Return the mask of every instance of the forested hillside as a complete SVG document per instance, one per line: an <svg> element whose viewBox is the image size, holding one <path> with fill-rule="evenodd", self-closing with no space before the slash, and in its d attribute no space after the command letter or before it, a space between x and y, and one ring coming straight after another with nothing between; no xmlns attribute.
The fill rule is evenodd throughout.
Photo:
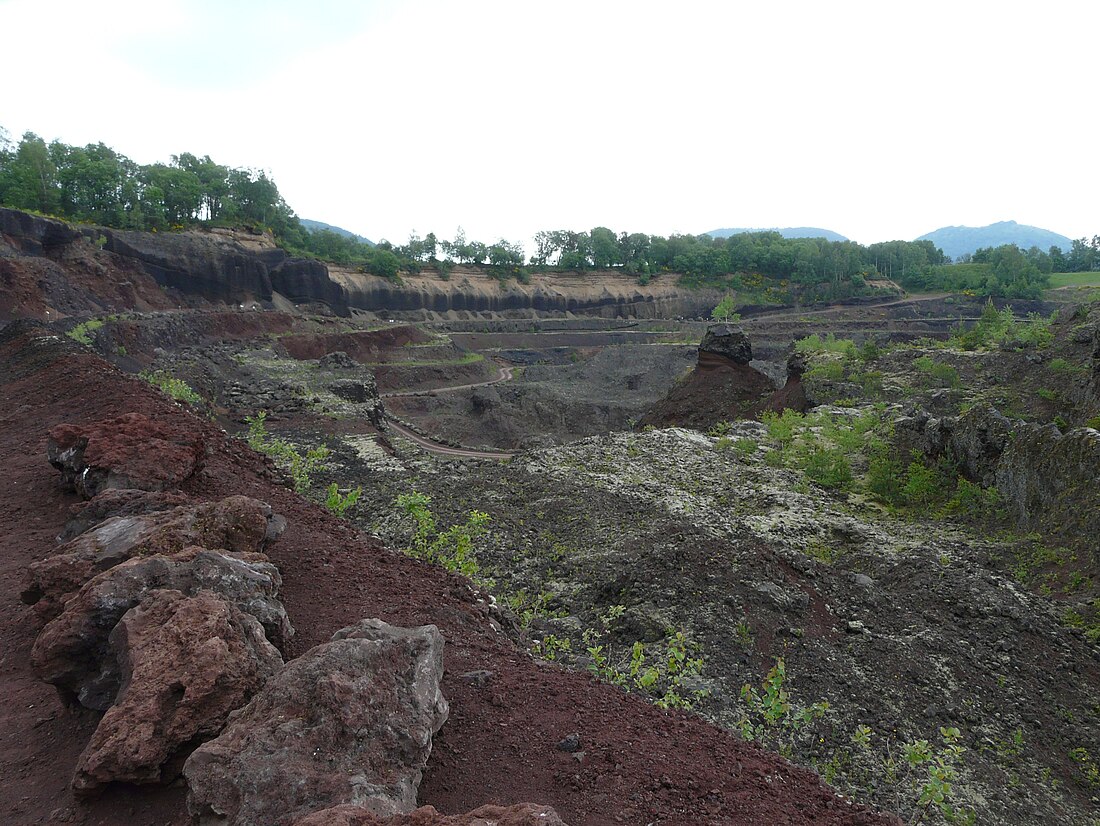
<svg viewBox="0 0 1100 826"><path fill-rule="evenodd" d="M168 163L139 164L101 143L80 147L26 133L16 145L0 129L0 205L116 228L166 232L198 225L228 226L245 225L268 229L287 251L392 278L429 267L446 277L455 262L483 266L499 278L526 282L533 272L611 270L636 277L642 285L661 275L674 275L686 286L707 286L736 292L739 303L780 304L835 300L875 294L901 288L961 291L1000 297L1037 298L1051 273L1100 269L1100 236L1074 241L1068 253L1007 245L978 250L965 264L957 264L930 240L892 241L864 246L853 241L811 237L784 237L784 231L739 232L722 239L711 234L657 236L596 227L588 231L558 230L536 232L530 258L520 244L501 239L492 244L467 238L460 226L453 240L413 234L403 245L381 240L376 246L362 238L323 228L311 232L284 200L272 178L263 170L229 167L190 153L173 154Z"/></svg>

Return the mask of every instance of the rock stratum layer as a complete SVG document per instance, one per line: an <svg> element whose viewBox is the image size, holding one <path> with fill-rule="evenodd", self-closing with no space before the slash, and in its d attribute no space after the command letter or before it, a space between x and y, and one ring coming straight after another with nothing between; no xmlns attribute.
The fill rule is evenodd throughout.
<svg viewBox="0 0 1100 826"><path fill-rule="evenodd" d="M288 255L269 235L221 229L172 233L148 233L72 224L0 207L0 320L29 316L45 319L128 310L150 310L258 302L270 306L280 298L299 304L327 307L338 315L348 315L352 309L399 317L500 313L571 313L609 318L659 318L706 315L721 297L716 291L680 288L676 274L663 275L642 286L634 276L615 273L535 273L527 284L499 279L483 268L456 266L445 281L434 272L404 275L398 281Z"/></svg>

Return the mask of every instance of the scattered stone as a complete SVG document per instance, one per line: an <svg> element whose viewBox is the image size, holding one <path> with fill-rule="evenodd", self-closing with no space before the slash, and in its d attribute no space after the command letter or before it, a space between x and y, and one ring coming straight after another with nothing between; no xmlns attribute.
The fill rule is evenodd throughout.
<svg viewBox="0 0 1100 826"><path fill-rule="evenodd" d="M72 785L76 794L89 795L111 782L154 783L170 779L163 776L165 765L181 746L217 735L231 711L242 706L283 665L279 652L268 642L260 623L218 594L203 590L191 597L176 590L160 590L149 593L140 604L126 613L110 635L110 647L117 655L123 683L114 705L108 709L79 760Z"/></svg>
<svg viewBox="0 0 1100 826"><path fill-rule="evenodd" d="M238 826L284 826L318 809L353 803L381 816L410 812L416 807L416 792L431 749L431 738L447 718L447 704L440 691L443 639L434 625L411 629L396 628L377 620L368 620L337 632L331 642L315 647L290 663L245 707L237 712L219 737L198 747L183 768L189 784L188 806L193 818L205 824L234 824Z"/></svg>
<svg viewBox="0 0 1100 826"><path fill-rule="evenodd" d="M564 752L573 753L580 751L581 747L581 739L578 733L573 733L568 735L556 744L556 748Z"/></svg>
<svg viewBox="0 0 1100 826"><path fill-rule="evenodd" d="M39 635L32 650L32 666L39 677L57 687L64 700L98 710L107 710L115 699L124 680L118 652L111 641L112 632L125 613L139 604L152 592L165 588L191 595L210 590L259 622L270 641L283 650L294 631L278 598L281 578L276 567L260 554L237 556L193 547L173 556L157 555L132 559L94 577L65 606L64 611L47 625Z"/></svg>
<svg viewBox="0 0 1100 826"><path fill-rule="evenodd" d="M860 634L869 633L864 623L858 620L847 621L846 628L847 633L854 634Z"/></svg>
<svg viewBox="0 0 1100 826"><path fill-rule="evenodd" d="M110 488L159 491L178 486L201 466L206 446L199 440L182 437L168 424L155 421L142 414L132 413L89 426L63 424L50 429L46 457L62 474L63 485L88 499Z"/></svg>
<svg viewBox="0 0 1100 826"><path fill-rule="evenodd" d="M461 679L468 684L481 688L486 686L495 678L495 672L488 670L474 670L476 671L467 672L461 675Z"/></svg>

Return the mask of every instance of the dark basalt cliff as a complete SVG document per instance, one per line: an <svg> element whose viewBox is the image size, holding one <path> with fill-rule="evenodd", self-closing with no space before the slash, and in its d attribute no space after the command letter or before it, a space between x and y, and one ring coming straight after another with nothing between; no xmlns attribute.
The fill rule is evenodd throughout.
<svg viewBox="0 0 1100 826"><path fill-rule="evenodd" d="M310 259L295 258L276 246L270 235L222 229L152 233L71 224L0 207L0 316L33 315L39 317L96 314L127 309L164 309L181 305L269 303L281 296L297 304L325 305L340 316L356 309L393 318L415 319L447 314L567 314L645 319L706 316L721 297L715 290L682 288L675 274L663 275L642 286L634 276L613 272L537 273L526 284L500 279L477 267L456 267L446 281L431 271L394 280L335 267Z"/></svg>
<svg viewBox="0 0 1100 826"><path fill-rule="evenodd" d="M107 310L159 308L194 302L237 304L254 301L271 302L276 292L296 303L324 304L340 316L349 314L345 291L330 279L327 266L318 261L293 257L274 245L269 236L224 230L150 233L77 225L0 207L0 305L11 305L15 315L86 314Z"/></svg>

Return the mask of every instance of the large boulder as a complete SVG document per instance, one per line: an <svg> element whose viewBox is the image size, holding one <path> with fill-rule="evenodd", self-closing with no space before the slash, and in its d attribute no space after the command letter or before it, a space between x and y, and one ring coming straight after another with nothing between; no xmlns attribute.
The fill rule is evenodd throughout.
<svg viewBox="0 0 1100 826"><path fill-rule="evenodd" d="M431 738L447 718L448 706L440 691L443 639L434 625L411 629L394 628L378 620L364 620L287 664L246 707L235 713L221 735L197 748L183 768L189 785L188 808L195 819L204 824L233 824L237 826L288 826L309 813L343 804L355 804L383 817L416 809L416 794L431 748Z"/></svg>
<svg viewBox="0 0 1100 826"><path fill-rule="evenodd" d="M280 654L268 641L261 624L220 595L202 589L191 597L177 590L158 590L147 594L140 604L128 611L110 634L110 648L116 653L122 680L116 701L105 714L78 762L72 784L76 794L93 794L110 782L154 783L169 779L166 765L180 748L212 737L220 731L231 711L244 705L283 664Z"/></svg>
<svg viewBox="0 0 1100 826"><path fill-rule="evenodd" d="M709 326L699 347L699 366L704 367L710 360L707 356L716 356L737 364L748 365L752 359L752 351L751 344L747 336L741 328L726 324L718 324Z"/></svg>
<svg viewBox="0 0 1100 826"><path fill-rule="evenodd" d="M124 615L156 590L171 589L190 596L210 590L256 620L271 642L283 650L293 630L278 596L281 580L278 570L261 554L231 555L193 546L178 554L133 558L94 577L66 604L63 612L49 623L39 635L32 650L32 668L41 679L56 686L63 698L93 709L105 710L113 703L123 681L118 651L111 642L113 631Z"/></svg>
<svg viewBox="0 0 1100 826"><path fill-rule="evenodd" d="M61 548L59 553L30 565L21 597L25 603L35 605L38 614L47 621L60 613L65 601L95 575L133 557L160 554L174 554L190 546L223 549L236 553L259 553L266 542L276 534L283 522L266 503L243 496L233 496L216 502L180 507L145 515L112 517L81 534Z"/></svg>
<svg viewBox="0 0 1100 826"><path fill-rule="evenodd" d="M454 815L443 815L432 806L420 807L409 813L380 818L361 807L348 805L331 808L311 814L296 822L293 826L567 826L553 808L547 806L525 803L510 806L484 805L466 814Z"/></svg>
<svg viewBox="0 0 1100 826"><path fill-rule="evenodd" d="M141 516L191 504L190 497L177 491L146 491L135 489L112 489L104 491L91 499L78 503L70 508L70 516L57 540L68 541L112 517L121 516Z"/></svg>
<svg viewBox="0 0 1100 826"><path fill-rule="evenodd" d="M205 455L205 445L196 437L181 436L169 426L138 413L131 413L88 426L62 424L50 429L46 457L62 474L62 483L88 499L109 488L126 488L156 491L176 487L192 475L201 465Z"/></svg>

